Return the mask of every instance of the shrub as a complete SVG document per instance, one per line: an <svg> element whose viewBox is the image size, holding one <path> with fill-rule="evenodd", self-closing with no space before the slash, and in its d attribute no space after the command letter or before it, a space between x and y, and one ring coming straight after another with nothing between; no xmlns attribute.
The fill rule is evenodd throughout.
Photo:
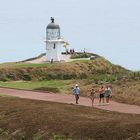
<svg viewBox="0 0 140 140"><path fill-rule="evenodd" d="M89 58L91 55L87 53L83 53L79 54L73 54L71 57L71 59L84 58Z"/></svg>
<svg viewBox="0 0 140 140"><path fill-rule="evenodd" d="M32 79L30 75L28 74L24 74L22 78L23 80L27 81L31 81Z"/></svg>
<svg viewBox="0 0 140 140"><path fill-rule="evenodd" d="M72 74L66 73L63 75L63 79L65 80L74 79L77 77L76 74Z"/></svg>
<svg viewBox="0 0 140 140"><path fill-rule="evenodd" d="M8 73L6 76L8 79L13 80L17 80L15 73Z"/></svg>
<svg viewBox="0 0 140 140"><path fill-rule="evenodd" d="M131 72L129 75L129 77L133 80L139 80L140 78L140 72Z"/></svg>
<svg viewBox="0 0 140 140"><path fill-rule="evenodd" d="M80 79L84 79L88 78L88 74L86 73L82 73L78 76Z"/></svg>
<svg viewBox="0 0 140 140"><path fill-rule="evenodd" d="M57 74L53 72L49 72L46 77L46 79L50 80L53 79L57 79Z"/></svg>
<svg viewBox="0 0 140 140"><path fill-rule="evenodd" d="M92 77L94 82L96 83L105 82L112 82L116 80L118 80L116 79L118 78L113 75L108 75L104 74L102 75L96 74L98 75L93 75L93 77Z"/></svg>
<svg viewBox="0 0 140 140"><path fill-rule="evenodd" d="M0 74L0 81L1 81L5 82L9 80L6 75L7 74Z"/></svg>

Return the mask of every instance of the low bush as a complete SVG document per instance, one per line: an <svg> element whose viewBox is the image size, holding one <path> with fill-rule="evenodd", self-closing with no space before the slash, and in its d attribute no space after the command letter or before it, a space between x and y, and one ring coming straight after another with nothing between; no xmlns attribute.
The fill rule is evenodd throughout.
<svg viewBox="0 0 140 140"><path fill-rule="evenodd" d="M22 80L27 81L31 81L32 79L30 75L28 74L23 74Z"/></svg>
<svg viewBox="0 0 140 140"><path fill-rule="evenodd" d="M5 76L9 79L12 80L16 80L17 79L15 74L13 73L9 73Z"/></svg>
<svg viewBox="0 0 140 140"><path fill-rule="evenodd" d="M108 82L112 82L117 80L117 76L116 78L114 75L100 74L96 74L95 76L94 74L92 78L95 83Z"/></svg>
<svg viewBox="0 0 140 140"><path fill-rule="evenodd" d="M7 78L6 74L0 74L0 81L4 81L2 82L8 81L8 76Z"/></svg>
<svg viewBox="0 0 140 140"><path fill-rule="evenodd" d="M92 55L87 53L82 53L80 54L73 54L71 57L71 59L84 58L88 58Z"/></svg>

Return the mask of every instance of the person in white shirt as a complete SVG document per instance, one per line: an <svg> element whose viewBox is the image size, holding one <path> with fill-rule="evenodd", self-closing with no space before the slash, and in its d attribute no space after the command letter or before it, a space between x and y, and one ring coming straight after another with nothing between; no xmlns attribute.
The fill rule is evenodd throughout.
<svg viewBox="0 0 140 140"><path fill-rule="evenodd" d="M105 88L104 96L106 99L106 103L110 104L109 103L109 101L112 94L111 88L108 86Z"/></svg>
<svg viewBox="0 0 140 140"><path fill-rule="evenodd" d="M74 88L73 87L73 92L75 96L76 102L77 105L78 103L80 91L80 89L77 84L76 84Z"/></svg>

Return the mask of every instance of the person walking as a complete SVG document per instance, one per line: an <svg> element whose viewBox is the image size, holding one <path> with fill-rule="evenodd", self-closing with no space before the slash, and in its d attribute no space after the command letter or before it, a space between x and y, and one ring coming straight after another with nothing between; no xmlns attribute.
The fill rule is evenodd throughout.
<svg viewBox="0 0 140 140"><path fill-rule="evenodd" d="M104 86L101 86L99 89L99 103L102 103L100 102L104 103L104 92L105 90Z"/></svg>
<svg viewBox="0 0 140 140"><path fill-rule="evenodd" d="M109 104L109 102L112 92L110 87L108 85L105 89L104 96L106 99L106 103Z"/></svg>
<svg viewBox="0 0 140 140"><path fill-rule="evenodd" d="M73 90L73 92L75 96L76 104L78 104L79 97L80 91L80 87L79 89L78 84L76 84Z"/></svg>
<svg viewBox="0 0 140 140"><path fill-rule="evenodd" d="M93 107L95 96L96 91L92 88L90 92L89 98L90 98L92 103L92 107Z"/></svg>

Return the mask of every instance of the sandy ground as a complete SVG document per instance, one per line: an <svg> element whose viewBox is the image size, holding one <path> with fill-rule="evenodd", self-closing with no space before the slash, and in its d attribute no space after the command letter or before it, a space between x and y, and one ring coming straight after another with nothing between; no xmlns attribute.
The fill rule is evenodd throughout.
<svg viewBox="0 0 140 140"><path fill-rule="evenodd" d="M46 63L46 56L41 56L43 57L37 58L37 59L24 62L25 63L31 63L35 64ZM63 59L64 57L65 62L69 62L77 60L88 60L91 58L84 58L74 59L70 59L71 55L63 55Z"/></svg>
<svg viewBox="0 0 140 140"><path fill-rule="evenodd" d="M21 90L5 88L0 88L0 94L4 95L8 95L22 98L29 99L37 100L50 101L62 103L73 104L75 104L75 99L74 95L66 95L50 93L37 92L33 91ZM116 102L111 100L109 105L105 104L99 104L99 103L98 99L95 99L94 107L101 109L102 109L110 111L114 111L124 113L140 114L140 106L132 105L125 104ZM87 106L91 107L91 100L88 98L84 97L80 97L78 106L79 105Z"/></svg>
<svg viewBox="0 0 140 140"><path fill-rule="evenodd" d="M24 62L25 63L32 63L37 64L44 63L46 58L46 56L42 56L42 57L37 59Z"/></svg>

